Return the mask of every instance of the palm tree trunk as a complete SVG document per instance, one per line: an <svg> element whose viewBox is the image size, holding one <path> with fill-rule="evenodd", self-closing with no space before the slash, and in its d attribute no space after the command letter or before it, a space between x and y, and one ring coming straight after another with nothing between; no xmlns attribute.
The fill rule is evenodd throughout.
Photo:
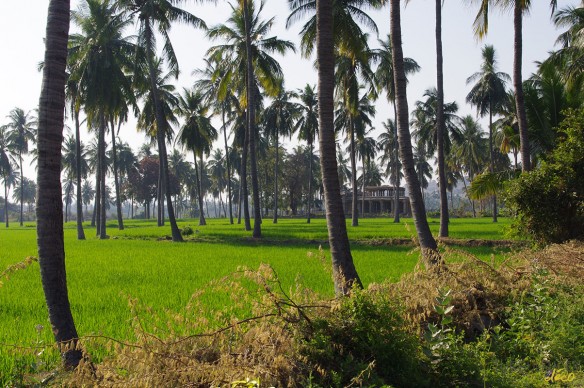
<svg viewBox="0 0 584 388"><path fill-rule="evenodd" d="M437 251L437 244L431 233L426 217L426 213L419 180L416 174L409 130L409 116L406 91L407 80L405 74L402 46L401 31L400 0L390 0L391 20L390 34L393 50L393 61L396 92L396 107L398 114L397 120L400 157L402 162L410 199L411 208L423 257L427 265L436 265L442 261Z"/></svg>
<svg viewBox="0 0 584 388"><path fill-rule="evenodd" d="M120 188L118 175L117 156L116 146L115 139L115 134L113 122L112 123L112 149L113 169L115 190L116 200L116 206L118 225L119 230L123 230L124 228L122 216L122 210L120 196ZM121 126L121 120L119 125Z"/></svg>
<svg viewBox="0 0 584 388"><path fill-rule="evenodd" d="M494 172L494 162L493 141L493 133L492 129L493 123L492 124L493 116L492 111L493 107L491 98L489 98L489 106L490 104L489 111L489 154L490 158L489 169L491 174L495 173ZM493 197L493 214L492 219L494 223L498 223L497 214L497 198L496 193Z"/></svg>
<svg viewBox="0 0 584 388"><path fill-rule="evenodd" d="M242 151L241 180L241 192L243 203L243 212L245 228L246 232L251 230L251 226L249 210L249 199L247 179L247 163L249 144L249 132L247 126L246 127L244 138L244 146Z"/></svg>
<svg viewBox="0 0 584 388"><path fill-rule="evenodd" d="M313 170L312 166L313 158L313 144L311 140L309 143L309 150L310 148L309 157L309 172L308 193L308 208L307 223L310 224L311 222L312 200L312 190Z"/></svg>
<svg viewBox="0 0 584 388"><path fill-rule="evenodd" d="M229 157L229 151L227 139L225 120L225 111L222 107L222 119L224 138L225 148L225 152L227 171L227 180L228 192L229 210L229 214L230 224L234 223L233 217L232 198L231 175L231 169Z"/></svg>
<svg viewBox="0 0 584 388"><path fill-rule="evenodd" d="M252 191L254 210L254 224L252 236L255 238L261 238L261 206L259 196L259 187L256 156L255 129L255 96L254 81L252 58L250 25L251 15L249 15L248 0L243 0L246 38L247 93L248 123L249 141L252 187Z"/></svg>
<svg viewBox="0 0 584 388"><path fill-rule="evenodd" d="M20 174L20 214L19 225L23 227L23 211L24 191L23 184L24 176L22 162L23 160L21 151L19 151Z"/></svg>
<svg viewBox="0 0 584 388"><path fill-rule="evenodd" d="M98 144L99 142L98 151L100 156L99 160L100 168L100 176L101 198L100 200L101 204L100 210L99 235L100 239L107 239L106 228L106 201L107 201L105 181L106 175L106 171L107 167L105 158L106 150L105 140L106 122L105 118L102 112L100 122L99 137Z"/></svg>
<svg viewBox="0 0 584 388"><path fill-rule="evenodd" d="M362 168L363 174L362 179L362 201L361 205L362 205L361 209L361 213L364 218L365 212L365 187L366 167L365 158L363 155L362 160Z"/></svg>
<svg viewBox="0 0 584 388"><path fill-rule="evenodd" d="M42 87L39 105L37 186L39 193L36 206L38 252L42 283L53 333L62 355L65 368L76 368L83 355L76 345L78 336L71 312L67 288L63 229L60 172L62 134L64 122L66 67L70 4L68 0L51 0L49 4L46 34L46 46Z"/></svg>
<svg viewBox="0 0 584 388"><path fill-rule="evenodd" d="M393 158L395 163L394 170L394 223L400 223L400 203L399 198L400 176L399 150L398 134L397 129L397 109L396 104L394 99L393 103L394 115L394 150L393 148L394 156Z"/></svg>
<svg viewBox="0 0 584 388"><path fill-rule="evenodd" d="M278 169L279 151L278 136L278 132L276 128L275 145L275 156L274 179L274 208L273 223L276 224L278 220Z"/></svg>
<svg viewBox="0 0 584 388"><path fill-rule="evenodd" d="M80 132L79 115L79 111L75 109L74 116L75 124L76 160L76 192L77 196L76 201L77 217L77 236L78 240L85 240L85 235L82 223L83 221L82 193L81 180L81 149Z"/></svg>
<svg viewBox="0 0 584 388"><path fill-rule="evenodd" d="M202 175L203 171L202 162L202 156L201 159L201 164L200 169L201 179L199 176L198 166L196 153L194 153L195 167L195 177L196 181L197 191L199 210L199 225L201 226L206 225L206 222L204 214L203 204Z"/></svg>
<svg viewBox="0 0 584 388"><path fill-rule="evenodd" d="M165 189L166 198L169 221L171 225L172 242L180 242L184 241L176 222L172 201L169 182L169 176L168 161L165 140L165 130L167 126L159 99L156 82L156 78L153 60L154 56L151 45L147 45L148 49L147 56L151 90L155 109L155 113L157 128L157 137L161 162L162 176L162 185ZM145 35L148 42L153 34L150 28L150 20L144 22L145 28Z"/></svg>
<svg viewBox="0 0 584 388"><path fill-rule="evenodd" d="M522 82L522 25L523 11L522 6L523 2L519 1L514 1L514 55L513 80L515 91L515 97L518 125L519 129L522 166L522 171L527 172L531 170L530 151L528 135L527 123Z"/></svg>
<svg viewBox="0 0 584 388"><path fill-rule="evenodd" d="M318 73L319 131L320 160L325 197L326 216L332 263L334 287L336 295L348 295L353 287L363 287L353 262L346 226L346 223L342 201L336 156L336 147L334 129L334 109L333 105L334 93L334 62L333 25L333 0L317 0L317 51Z"/></svg>
<svg viewBox="0 0 584 388"><path fill-rule="evenodd" d="M357 181L356 158L356 152L355 145L354 130L353 121L351 117L349 119L350 143L350 154L352 174L352 227L358 226L358 212L357 203L358 199L357 192Z"/></svg>
<svg viewBox="0 0 584 388"><path fill-rule="evenodd" d="M437 109L436 113L437 125L437 141L438 163L439 186L440 194L440 222L439 237L448 237L449 233L448 227L449 221L449 216L447 190L447 184L445 166L445 157L444 140L447 135L445 126L444 111L443 68L442 35L442 0L435 0L436 14L436 46L437 68Z"/></svg>
<svg viewBox="0 0 584 388"><path fill-rule="evenodd" d="M3 175L3 177L5 185L5 196L4 207L5 225L7 229L9 226L8 207L8 186L6 182L7 178L6 175Z"/></svg>

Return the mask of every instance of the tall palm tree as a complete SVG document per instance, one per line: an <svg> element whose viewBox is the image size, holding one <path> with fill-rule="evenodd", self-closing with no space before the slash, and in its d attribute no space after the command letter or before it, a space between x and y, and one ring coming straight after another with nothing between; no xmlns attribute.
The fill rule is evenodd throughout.
<svg viewBox="0 0 584 388"><path fill-rule="evenodd" d="M357 153L361 158L362 164L362 174L361 178L362 188L362 200L361 209L363 216L365 213L365 190L366 184L372 185L379 184L377 181L373 182L365 178L371 175L372 167L371 159L375 159L377 151L377 146L376 141L372 137L366 136L368 132L372 132L369 130L361 137L357 141L356 147ZM379 171L376 166L377 173Z"/></svg>
<svg viewBox="0 0 584 388"><path fill-rule="evenodd" d="M65 92L67 55L67 47L70 5L68 0L50 0L48 9L43 79L39 105L38 136L38 171L37 176L38 192L36 208L37 220L37 241L41 278L50 320L55 339L61 351L64 364L67 368L76 368L83 354L76 346L78 336L71 312L67 289L63 230L60 173L60 159L62 135L64 124Z"/></svg>
<svg viewBox="0 0 584 388"><path fill-rule="evenodd" d="M215 56L209 60L205 60L207 66L202 70L195 70L195 74L199 75L200 79L195 82L195 87L205 91L204 93L208 103L214 108L216 115L218 111L221 116L225 151L226 156L230 153L228 142L226 116L229 112L232 106L237 103L235 94L231 88L230 80L226 67L223 63L222 58ZM230 224L233 224L233 216L231 170L232 164L230 158L226 157L228 199Z"/></svg>
<svg viewBox="0 0 584 388"><path fill-rule="evenodd" d="M70 105L70 112L73 117L75 125L75 153L76 171L81 171L81 150L80 127L80 123L79 116L82 102L78 88L78 84L70 77L66 85L66 97ZM82 223L83 221L82 193L81 180L82 178L80 174L77 174L76 179L76 206L77 214L76 218L77 230L77 236L78 240L85 240L85 235ZM68 57L69 60L72 57Z"/></svg>
<svg viewBox="0 0 584 388"><path fill-rule="evenodd" d="M150 137L151 141L157 143L159 151L158 155L159 163L159 179L157 201L162 206L158 206L158 226L164 226L164 201L171 201L169 181L166 173L164 167L168 162L168 158L165 152L159 152L163 147L166 151L166 142L171 141L173 136L172 125L178 125L178 120L175 111L179 103L178 97L175 93L175 86L170 84L170 80L176 75L172 69L164 75L163 70L163 64L161 59L156 59L156 67L155 71L156 85L156 93L152 93L149 77L139 79L137 83L139 94L142 98L144 103L138 119L138 127L144 131ZM171 202L169 209L173 210L171 218L169 211L169 221L173 218L174 222L171 221L171 232L176 226L176 221L174 217L174 210ZM162 127L159 127L157 117L157 108L162 112ZM173 236L173 241L182 241Z"/></svg>
<svg viewBox="0 0 584 388"><path fill-rule="evenodd" d="M523 90L522 67L522 54L523 40L522 36L523 16L529 12L532 0L469 0L473 3L479 2L479 9L473 25L474 32L477 37L482 38L488 33L488 15L491 4L504 9L513 9L514 31L514 54L513 77L513 83L515 91L515 99L517 116L521 145L522 171L531 171L529 137L528 139L527 120ZM551 9L553 14L557 6L557 0L549 0Z"/></svg>
<svg viewBox="0 0 584 388"><path fill-rule="evenodd" d="M400 159L403 165L405 178L407 183L414 222L423 256L428 265L438 264L441 260L438 255L436 242L431 233L427 220L425 207L418 177L416 173L409 128L407 94L406 96L407 80L404 67L401 33L401 13L399 0L390 0L390 33L393 53L394 82L396 93L396 99L398 138L400 150Z"/></svg>
<svg viewBox="0 0 584 388"><path fill-rule="evenodd" d="M79 182L83 179L87 178L89 171L89 166L86 157L86 153L83 149L83 143L79 141L76 135L70 135L66 137L62 147L62 168L65 173L65 182ZM70 191L76 188L71 186ZM83 218L83 214L81 214L81 221ZM81 203L81 198L77 202ZM76 211L80 211L79 206ZM78 152L78 147L81 148ZM72 196L73 193L68 193ZM76 194L79 195L80 191Z"/></svg>
<svg viewBox="0 0 584 388"><path fill-rule="evenodd" d="M300 116L296 124L300 140L304 140L307 142L309 149L309 171L308 194L308 206L307 223L311 223L312 201L312 197L313 163L313 159L312 155L314 154L313 148L315 139L318 134L318 101L314 86L307 84L304 88L297 91L297 95L301 102L299 106L301 111Z"/></svg>
<svg viewBox="0 0 584 388"><path fill-rule="evenodd" d="M29 151L29 143L34 142L36 133L36 120L29 111L28 114L20 108L14 108L7 117L8 117L10 121L5 127L11 130L7 133L8 141L8 149L17 159L19 164L21 193L24 193L23 187L23 181L24 177L22 164L23 160L23 155L26 155ZM19 222L21 227L23 224L23 200L22 196L19 200L20 204L20 217Z"/></svg>
<svg viewBox="0 0 584 388"><path fill-rule="evenodd" d="M161 175L162 185L165 189L166 200L173 241L178 242L183 241L180 231L177 226L172 202L169 181L169 172L165 139L165 131L160 129L166 129L166 122L162 105L159 98L156 58L156 37L155 30L157 29L163 40L163 54L162 58L166 60L168 66L173 74L178 77L179 65L168 33L173 22L181 22L199 28L207 29L204 21L175 6L184 2L180 0L119 0L120 6L136 17L139 23L138 44L142 49L145 56L157 127L157 138L161 163Z"/></svg>
<svg viewBox="0 0 584 388"><path fill-rule="evenodd" d="M468 115L461 118L460 133L460 137L455 142L455 148L454 152L461 163L463 171L466 172L469 181L472 182L474 178L482 169L483 163L488 149L484 134L478 122L472 116ZM474 204L469 196L474 217L476 217ZM463 176L463 182L466 186L466 182Z"/></svg>
<svg viewBox="0 0 584 388"><path fill-rule="evenodd" d="M15 166L8 150L9 144L7 129L6 127L0 127L0 173L2 176L2 180L4 184L4 208L5 226L9 228L8 205L8 191L11 187L15 186L19 178L19 173L16 166Z"/></svg>
<svg viewBox="0 0 584 388"><path fill-rule="evenodd" d="M296 123L300 114L300 106L298 103L291 101L292 98L297 97L296 93L291 91L286 91L282 86L277 96L273 98L270 105L263 110L262 114L263 124L265 127L267 134L273 138L275 143L274 188L274 210L273 223L277 223L278 217L278 177L279 155L279 136L285 136L292 137L296 127Z"/></svg>
<svg viewBox="0 0 584 388"><path fill-rule="evenodd" d="M445 155L445 138L446 130L444 99L444 86L442 36L442 10L443 0L435 0L435 14L436 26L435 31L437 74L436 101L436 117L437 149L438 175L440 198L440 220L439 237L448 237L449 233L448 229L449 217L447 190L447 185Z"/></svg>
<svg viewBox="0 0 584 388"><path fill-rule="evenodd" d="M275 96L279 91L283 74L280 65L270 54L274 53L285 54L288 50L295 51L293 43L273 37L266 37L269 33L274 22L274 18L264 21L260 19L260 14L263 9L263 3L256 9L254 1L242 0L237 7L232 7L232 14L227 23L211 28L208 34L211 39L221 39L227 43L213 47L208 51L212 55L219 55L229 62L228 72L245 96L246 117L247 123L246 133L249 144L249 150L254 208L254 221L253 238L261 237L261 209L257 171L256 151L256 117L257 101L260 95L258 86L261 86L268 95ZM247 158L247 150L245 145L244 154ZM245 157L242 166L246 165Z"/></svg>
<svg viewBox="0 0 584 388"><path fill-rule="evenodd" d="M354 264L352 257L346 228L346 224L340 188L335 149L334 116L334 86L335 82L334 69L335 62L334 51L334 22L338 22L333 17L333 0L319 0L316 4L316 32L318 75L319 142L320 148L322 178L325 196L326 215L333 271L333 278L336 295L345 295L349 294L353 286L360 287L362 285Z"/></svg>
<svg viewBox="0 0 584 388"><path fill-rule="evenodd" d="M385 131L380 134L377 140L379 149L383 151L382 155L380 157L381 164L387 164L385 175L390 178L390 181L394 188L394 201L393 205L394 211L394 223L400 223L400 212L399 191L401 180L403 176L399 159L396 149L399 149L399 144L397 136L397 128L394 120L388 119L383 125Z"/></svg>
<svg viewBox="0 0 584 388"><path fill-rule="evenodd" d="M477 108L477 112L481 117L489 113L489 171L494 174L493 132L493 114L500 110L507 96L506 87L506 82L510 82L511 79L507 73L497 71L497 65L495 51L493 45L485 45L482 50L482 59L481 70L470 76L467 80L467 84L476 82L467 96L466 101ZM493 195L493 222L497 222L497 197Z"/></svg>
<svg viewBox="0 0 584 388"><path fill-rule="evenodd" d="M96 229L101 239L107 238L106 229L105 189L106 169L106 145L105 136L109 122L115 115L119 107L120 101L133 97L131 80L127 73L135 66L132 59L137 47L124 34L127 27L131 24L131 20L111 0L86 0L71 15L73 22L80 27L81 33L70 36L69 51L70 82L76 82L79 96L83 100L89 126L98 130L98 161L96 171L98 184L96 188L98 192L96 199L99 221Z"/></svg>
<svg viewBox="0 0 584 388"><path fill-rule="evenodd" d="M361 87L359 77L363 79L368 87L373 90L373 75L370 65L371 52L368 47L366 34L361 34L362 38L359 47L352 47L348 50L338 52L336 59L337 93L341 108L342 116L337 115L337 119L344 118L342 127L347 135L350 146L351 167L353 171L352 200L352 226L358 226L356 155L356 138L364 137L365 123L370 120L369 115L373 116L375 112L373 106L369 101L374 96L371 91L360 98L359 94Z"/></svg>
<svg viewBox="0 0 584 388"><path fill-rule="evenodd" d="M219 199L219 214L221 213L222 199L222 194L227 186L227 173L225 165L225 157L220 149L215 149L211 158L208 163L208 167L211 179L212 179L212 190Z"/></svg>
<svg viewBox="0 0 584 388"><path fill-rule="evenodd" d="M203 207L203 184L202 179L204 166L203 159L203 155L209 155L211 151L213 141L217 138L218 134L211 122L208 112L209 108L202 93L197 90L191 90L185 89L179 99L178 111L184 119L184 123L180 130L177 138L185 147L193 152L195 160L195 173L198 189L198 197L200 213L199 221L199 225L206 225ZM196 170L197 164L197 155L199 158L199 169L200 173Z"/></svg>

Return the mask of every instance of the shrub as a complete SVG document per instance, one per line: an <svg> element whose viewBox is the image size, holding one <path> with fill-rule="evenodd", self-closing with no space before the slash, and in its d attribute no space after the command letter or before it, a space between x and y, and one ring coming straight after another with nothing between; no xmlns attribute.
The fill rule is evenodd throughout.
<svg viewBox="0 0 584 388"><path fill-rule="evenodd" d="M584 234L584 161L584 111L568 111L565 119L558 130L560 134L560 140L558 145L536 169L519 177L508 185L506 196L507 204L517 216L515 226L519 234L530 236L538 243L558 243L576 238L581 238Z"/></svg>
<svg viewBox="0 0 584 388"><path fill-rule="evenodd" d="M193 234L194 232L191 226L186 226L182 228L181 233L184 236L188 236Z"/></svg>

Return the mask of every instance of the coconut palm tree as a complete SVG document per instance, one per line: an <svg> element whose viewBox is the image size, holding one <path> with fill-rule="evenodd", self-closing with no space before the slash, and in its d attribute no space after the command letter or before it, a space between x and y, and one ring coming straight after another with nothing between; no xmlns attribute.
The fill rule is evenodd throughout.
<svg viewBox="0 0 584 388"><path fill-rule="evenodd" d="M282 85L277 96L273 98L270 105L263 110L262 115L262 121L267 134L274 139L275 158L274 171L274 210L273 223L277 223L278 217L278 184L279 146L279 136L286 136L291 138L296 128L296 121L300 118L301 109L298 103L291 101L291 99L297 97L296 93L291 91L286 91Z"/></svg>
<svg viewBox="0 0 584 388"><path fill-rule="evenodd" d="M282 70L278 62L271 55L272 53L285 54L288 50L295 51L293 43L273 37L267 37L274 22L274 17L266 21L261 20L260 15L263 8L263 3L256 9L254 1L243 0L237 7L232 7L232 14L226 23L210 29L208 35L212 39L220 39L227 43L212 47L209 51L209 55L218 55L223 58L229 63L227 71L245 98L246 115L247 125L246 131L249 150L254 208L254 221L253 238L261 237L261 209L257 171L256 151L256 117L257 101L260 95L259 86L270 96L276 96L280 89L283 76ZM247 164L247 146L244 146L243 161L242 167ZM243 171L242 178L246 175Z"/></svg>
<svg viewBox="0 0 584 388"><path fill-rule="evenodd" d="M93 200L95 196L95 190L92 185L90 181L86 180L83 184L82 189L82 199L84 206L85 204L85 210L87 214L87 207Z"/></svg>
<svg viewBox="0 0 584 388"><path fill-rule="evenodd" d="M178 78L179 70L178 62L168 33L173 23L180 22L199 28L207 29L204 21L176 6L184 1L178 0L118 0L119 5L136 18L139 24L138 44L145 56L150 87L153 102L157 131L157 139L161 164L161 183L165 190L169 220L171 225L172 239L176 242L184 241L177 226L172 202L169 181L169 172L165 139L167 121L165 120L163 106L159 97L156 53L157 41L155 31L156 29L162 37L164 46L162 57L166 62L171 74Z"/></svg>
<svg viewBox="0 0 584 388"><path fill-rule="evenodd" d="M389 34L386 40L377 40L382 48L373 50L372 60L378 63L375 72L375 82L378 90L385 90L387 100L392 104L394 112L394 119L384 124L385 129L392 128L396 132L392 135L386 132L383 133L379 136L386 136L383 147L384 153L382 157L384 161L389 162L388 167L392 172L392 183L395 187L394 194L394 223L400 223L399 200L399 190L401 171L401 165L399 161L399 143L397 140L397 111L395 102L396 94L394 81L393 58L393 52L391 44L391 38ZM406 75L413 74L420 71L421 67L414 59L406 57L404 60L404 71ZM393 155L389 155L390 150L386 148L389 143L394 144ZM394 141L389 140L394 139Z"/></svg>
<svg viewBox="0 0 584 388"><path fill-rule="evenodd" d="M30 112L27 113L20 108L14 108L7 117L11 121L4 127L10 130L7 133L8 144L7 144L9 152L18 160L20 175L20 192L24 194L23 185L23 178L24 180L22 161L23 163L23 156L29 153L29 143L35 141L36 137L36 128L37 122ZM23 197L19 198L20 206L20 217L19 222L21 227L23 224Z"/></svg>
<svg viewBox="0 0 584 388"><path fill-rule="evenodd" d="M91 128L97 128L98 136L98 160L96 172L99 183L96 187L98 192L96 199L99 220L97 230L101 240L107 238L106 230L105 187L106 169L106 145L105 136L109 123L119 111L120 101L133 100L132 84L128 72L134 67L133 56L137 48L124 34L131 21L127 14L119 10L118 5L109 0L87 0L71 13L72 21L79 26L81 33L70 36L69 51L70 82L76 82L79 95L84 104L88 122Z"/></svg>
<svg viewBox="0 0 584 388"><path fill-rule="evenodd" d="M228 156L230 152L228 142L226 116L234 105L238 103L230 84L230 78L221 58L215 56L209 60L205 60L206 64L205 68L201 70L195 70L195 72L200 78L195 83L196 88L203 90L208 103L214 108L215 114L220 113L222 120L222 124L225 152ZM226 157L228 200L230 225L233 223L232 186L231 159Z"/></svg>
<svg viewBox="0 0 584 388"><path fill-rule="evenodd" d="M334 126L334 87L335 83L334 68L335 64L334 49L334 23L339 21L333 18L334 0L319 0L316 4L316 32L318 75L318 84L319 138L322 177L325 196L326 215L332 263L334 287L336 295L346 295L350 293L352 286L361 287L362 285L354 264L352 257L346 228L346 224L340 188L335 149L336 148Z"/></svg>
<svg viewBox="0 0 584 388"><path fill-rule="evenodd" d="M461 118L460 133L460 137L456 139L454 153L461 163L462 170L466 173L469 181L472 182L474 178L482 169L487 152L487 141L479 124L472 116L468 115ZM473 217L476 217L476 213L474 203L469 197L473 213ZM463 176L463 182L466 186L466 182ZM468 196L468 189L466 191Z"/></svg>
<svg viewBox="0 0 584 388"><path fill-rule="evenodd" d="M0 166L0 172L2 175L2 179L4 186L4 209L5 225L7 229L9 226L9 211L8 194L11 187L16 187L20 179L20 175L17 167L13 162L9 160L8 163L3 163Z"/></svg>
<svg viewBox="0 0 584 388"><path fill-rule="evenodd" d="M352 226L358 226L356 155L356 139L364 136L365 125L370 120L369 115L374 116L375 111L373 106L369 101L375 95L371 92L374 83L372 71L370 65L371 52L368 47L366 35L362 34L362 40L359 47L354 47L349 50L337 53L336 62L337 94L340 107L337 121L343 124L339 129L344 129L350 145L351 168L354 172L352 190ZM361 87L358 75L364 80L370 91L360 98L359 95Z"/></svg>
<svg viewBox="0 0 584 388"><path fill-rule="evenodd" d="M436 241L432 235L427 221L425 207L423 200L420 182L416 173L409 128L409 116L406 92L407 80L404 67L404 61L401 34L400 0L390 0L390 32L393 54L394 83L396 94L396 99L398 138L400 150L400 159L403 165L405 177L408 189L414 222L423 256L428 265L438 264L441 260L438 255Z"/></svg>
<svg viewBox="0 0 584 388"><path fill-rule="evenodd" d="M372 137L366 136L373 128L371 128L361 137L357 139L356 149L357 153L361 158L362 164L361 186L362 188L362 201L361 208L362 214L365 214L365 188L366 184L373 185L380 184L377 179L366 179L366 177L371 178L372 172L371 160L375 158L378 150L376 142ZM375 170L379 173L379 169L376 166Z"/></svg>
<svg viewBox="0 0 584 388"><path fill-rule="evenodd" d="M394 202L393 206L394 210L394 223L400 223L400 212L399 191L401 180L403 176L399 159L396 150L398 147L397 129L394 120L388 119L383 125L385 131L380 134L377 140L379 149L383 152L380 158L380 162L387 165L385 173L386 177L389 177L391 183L394 187Z"/></svg>
<svg viewBox="0 0 584 388"><path fill-rule="evenodd" d="M473 74L467 80L467 84L474 83L471 90L467 96L466 101L477 108L477 113L482 117L489 113L489 171L494 174L493 132L493 114L500 110L507 96L506 87L506 82L510 82L511 79L508 74L498 71L495 50L492 45L485 45L482 50L482 62L480 71ZM493 222L497 222L497 197L493 196Z"/></svg>
<svg viewBox="0 0 584 388"><path fill-rule="evenodd" d="M79 116L82 102L78 88L78 84L70 77L66 85L66 97L70 105L69 108L75 124L75 153L76 171L81 171L81 150L80 127L80 123ZM76 179L76 207L77 213L76 217L77 231L77 236L78 240L85 240L85 235L82 223L83 221L82 193L81 180L81 174L77 174Z"/></svg>
<svg viewBox="0 0 584 388"><path fill-rule="evenodd" d="M333 3L333 43L334 47L339 48L343 47L348 48L358 47L361 43L363 31L360 24L373 32L373 33L378 34L376 22L362 9L367 7L372 8L380 8L385 2L381 0L338 0ZM288 0L289 5L291 12L287 19L286 24L287 28L308 15L309 19L304 25L301 31L301 45L302 55L307 58L311 56L314 50L317 36L317 19L316 15L317 7L317 0Z"/></svg>
<svg viewBox="0 0 584 388"><path fill-rule="evenodd" d="M513 83L515 91L515 99L519 132L521 144L522 171L531 171L529 136L523 89L522 68L522 54L523 40L522 36L523 16L529 12L532 2L531 0L469 0L472 2L479 3L479 9L473 25L474 34L479 38L483 38L488 32L488 15L491 4L506 10L513 9L514 31L514 52ZM551 9L553 14L557 6L557 0L549 0Z"/></svg>
<svg viewBox="0 0 584 388"><path fill-rule="evenodd" d="M168 162L168 158L165 152L160 152L163 147L166 151L166 142L170 142L173 137L172 125L178 125L178 120L176 112L179 103L179 99L175 92L175 86L169 82L175 75L172 69L166 73L163 72L163 64L161 59L156 59L156 67L155 71L156 83L157 88L156 93L152 93L149 78L141 78L138 82L138 92L143 101L143 106L138 119L138 128L142 130L148 135L152 142L156 142L159 150L158 156L159 162L159 179L157 201L162 206L158 206L158 226L164 225L164 200L173 202L169 195L171 188L166 186L169 181L167 172L164 167ZM169 219L171 226L171 231L177 228L174 216L174 211L172 203L166 207L173 210L171 218L169 211ZM159 121L157 118L157 108L162 112L162 123L163 127L159 127ZM173 237L173 241L177 242L183 240L178 231L178 237Z"/></svg>
<svg viewBox="0 0 584 388"><path fill-rule="evenodd" d="M36 207L37 221L37 238L39 262L44 293L53 333L60 350L65 367L76 368L83 354L76 346L78 337L71 311L67 289L65 262L65 253L62 222L54 222L61 219L62 213L60 174L60 160L62 133L64 125L65 92L67 56L67 40L69 28L69 19L70 5L68 0L50 0L47 19L46 43L41 94L39 104L38 137L38 172L37 176L38 192Z"/></svg>
<svg viewBox="0 0 584 388"><path fill-rule="evenodd" d="M304 88L297 91L297 95L301 102L299 106L301 111L300 116L296 124L300 140L304 140L307 142L309 150L309 156L314 154L313 148L315 139L318 134L318 101L314 86L307 84ZM313 158L312 155L309 159L309 171L308 194L308 206L307 223L311 223L312 200Z"/></svg>
<svg viewBox="0 0 584 388"><path fill-rule="evenodd" d="M79 141L75 135L70 135L66 137L62 147L62 168L65 173L65 182L79 182L83 179L86 179L89 172L89 166L86 157L86 153L83 149L83 143ZM77 187L70 186L69 190L73 190ZM69 193L65 193L72 197L73 197L73 192ZM68 219L67 214L68 207L66 210L66 220ZM81 148L78 152L78 145ZM78 199L79 203L83 199ZM79 206L76 211L80 211ZM81 220L83 219L83 215L81 214ZM77 160L79 156L81 159ZM77 218L79 219L79 214Z"/></svg>
<svg viewBox="0 0 584 388"><path fill-rule="evenodd" d="M203 155L209 155L211 151L213 141L217 138L218 134L208 114L209 108L205 101L204 95L200 91L184 89L183 95L179 96L178 112L184 119L184 123L179 132L177 139L184 147L193 152L195 165L196 178L198 190L198 197L200 212L199 225L206 225L203 207L203 179L204 171ZM197 155L199 158L199 171L197 171Z"/></svg>

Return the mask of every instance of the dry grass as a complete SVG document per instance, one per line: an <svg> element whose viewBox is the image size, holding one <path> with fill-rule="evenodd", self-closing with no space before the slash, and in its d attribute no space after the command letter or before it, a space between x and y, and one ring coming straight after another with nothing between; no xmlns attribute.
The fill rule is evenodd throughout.
<svg viewBox="0 0 584 388"><path fill-rule="evenodd" d="M142 320L152 312L140 308L136 300L130 302L134 315L133 325L138 340L133 343L123 344L112 339L86 338L81 342L102 341L110 346L113 356L98 364L84 362L74 374L65 375L57 384L72 386L122 386L145 387L164 386L213 387L224 386L246 386L246 378L260 381L262 386L292 387L305 385L307 377L319 366L311 364L302 351L306 339L310 337L312 321L333 316L338 310L339 300L320 300L316 294L299 286L285 291L272 267L263 264L257 271L243 269L235 274L212 283L204 290L194 296L184 312L176 314L171 322L149 316L150 322L157 322L153 332L145 332ZM572 242L566 244L551 246L541 251L523 250L496 267L467 254L463 263L450 264L439 271L426 271L419 267L412 273L403 276L400 282L371 285L364 293L373 300L392 298L403 307L405 321L412 332L421 332L427 323L438 318L433 308L440 289L451 289L454 321L470 340L490 326L499 324L511 298L529 289L534 272L546 269L560 281L579 281L584 274L584 243ZM233 303L226 311L217 312L205 311L204 294L227 293ZM464 253L446 250L446 261L450 254L459 256Z"/></svg>

